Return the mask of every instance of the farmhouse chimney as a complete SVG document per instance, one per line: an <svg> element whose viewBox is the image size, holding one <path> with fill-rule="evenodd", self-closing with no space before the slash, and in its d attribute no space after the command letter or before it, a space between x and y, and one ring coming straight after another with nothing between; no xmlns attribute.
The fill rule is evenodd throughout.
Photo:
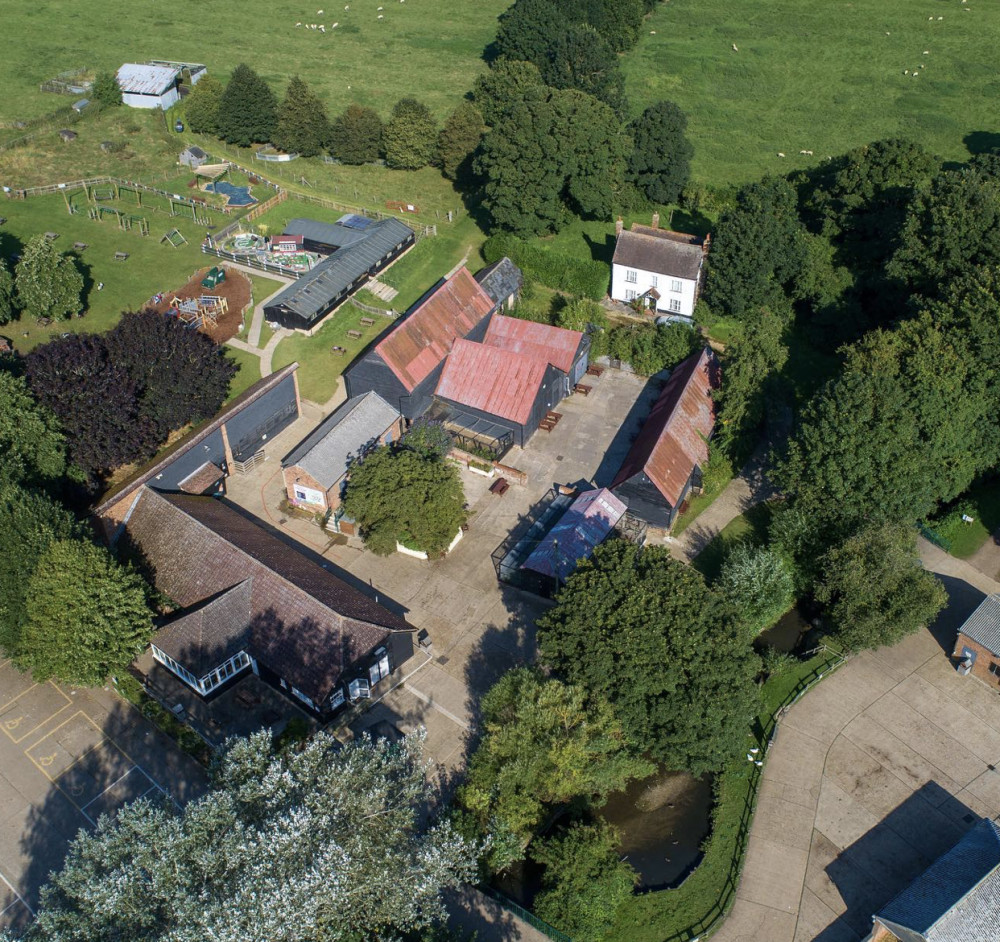
<svg viewBox="0 0 1000 942"><path fill-rule="evenodd" d="M705 237L702 244L703 252L703 257L707 257L709 253L711 244L711 235L709 232Z"/></svg>
<svg viewBox="0 0 1000 942"><path fill-rule="evenodd" d="M623 229L623 220L621 216L616 219L615 228L616 237L621 236Z"/></svg>
<svg viewBox="0 0 1000 942"><path fill-rule="evenodd" d="M651 227L654 229L659 229L660 215L658 212L654 212L652 216L652 220Z"/></svg>

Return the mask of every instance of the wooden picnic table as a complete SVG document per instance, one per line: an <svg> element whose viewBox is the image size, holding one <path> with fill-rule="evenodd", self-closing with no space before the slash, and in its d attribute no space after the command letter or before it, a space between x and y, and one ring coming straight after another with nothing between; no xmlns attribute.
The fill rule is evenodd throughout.
<svg viewBox="0 0 1000 942"><path fill-rule="evenodd" d="M595 364L590 364L586 370L586 374L590 376L599 377L603 374L605 368Z"/></svg>
<svg viewBox="0 0 1000 942"><path fill-rule="evenodd" d="M59 233L50 231L49 231L44 234L45 239L48 241L54 241L59 238Z"/></svg>
<svg viewBox="0 0 1000 942"><path fill-rule="evenodd" d="M588 396L592 390L592 386L581 383L574 384L574 392L578 393L584 396Z"/></svg>
<svg viewBox="0 0 1000 942"><path fill-rule="evenodd" d="M505 477L500 477L489 487L489 492L497 496L503 496L509 488L510 484Z"/></svg>
<svg viewBox="0 0 1000 942"><path fill-rule="evenodd" d="M346 332L348 336L356 339L360 339L363 335L361 331L357 330L350 330Z"/></svg>
<svg viewBox="0 0 1000 942"><path fill-rule="evenodd" d="M114 253L114 260L119 261L126 261L129 257L129 253L125 252L118 251Z"/></svg>
<svg viewBox="0 0 1000 942"><path fill-rule="evenodd" d="M363 317L359 320L361 324L368 327L373 326L375 322L373 318L367 317Z"/></svg>

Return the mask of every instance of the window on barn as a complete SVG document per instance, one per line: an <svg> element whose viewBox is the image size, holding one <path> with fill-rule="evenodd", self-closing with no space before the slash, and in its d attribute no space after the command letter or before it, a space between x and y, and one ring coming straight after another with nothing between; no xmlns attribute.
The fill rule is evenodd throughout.
<svg viewBox="0 0 1000 942"><path fill-rule="evenodd" d="M1000 679L1000 663L996 662L992 662L989 668L989 672Z"/></svg>
<svg viewBox="0 0 1000 942"><path fill-rule="evenodd" d="M629 283L637 283L637 270L626 270L625 280Z"/></svg>

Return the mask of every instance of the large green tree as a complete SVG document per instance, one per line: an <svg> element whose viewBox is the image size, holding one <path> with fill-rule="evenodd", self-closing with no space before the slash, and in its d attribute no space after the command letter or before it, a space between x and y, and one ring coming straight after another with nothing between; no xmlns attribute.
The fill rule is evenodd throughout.
<svg viewBox="0 0 1000 942"><path fill-rule="evenodd" d="M0 469L0 480L54 483L61 478L66 469L65 442L54 415L36 403L29 391L25 379L0 370Z"/></svg>
<svg viewBox="0 0 1000 942"><path fill-rule="evenodd" d="M19 313L14 279L5 259L0 258L0 325L6 324L17 318Z"/></svg>
<svg viewBox="0 0 1000 942"><path fill-rule="evenodd" d="M466 178L470 175L472 158L486 130L482 116L478 108L472 102L462 101L452 112L446 120L438 138L437 150L438 160L445 176L451 179Z"/></svg>
<svg viewBox="0 0 1000 942"><path fill-rule="evenodd" d="M372 109L352 104L332 122L330 133L330 150L333 156L346 164L357 165L376 161L381 153L383 129L383 125L378 113Z"/></svg>
<svg viewBox="0 0 1000 942"><path fill-rule="evenodd" d="M313 942L367 942L372 939L396 939L444 921L442 893L472 878L476 851L445 824L425 824L424 812L434 797L425 776L419 737L408 737L398 744L364 738L343 746L327 733L318 733L300 749L275 752L267 730L233 741L215 769L212 791L180 810L173 803L138 800L76 837L59 872L52 874L26 942L89 942L118 939L134 942L183 942L210 939L220 942Z"/></svg>
<svg viewBox="0 0 1000 942"><path fill-rule="evenodd" d="M503 115L521 100L528 89L537 88L544 85L537 67L531 62L501 58L491 63L490 69L477 78L473 87L473 101L481 113L486 125L492 127L501 119Z"/></svg>
<svg viewBox="0 0 1000 942"><path fill-rule="evenodd" d="M72 258L58 253L53 244L43 235L38 235L29 240L17 265L15 279L18 302L24 313L29 317L68 318L82 309L83 277Z"/></svg>
<svg viewBox="0 0 1000 942"><path fill-rule="evenodd" d="M887 269L889 275L906 285L907 289L930 297L944 289L951 280L964 274L973 266L1000 264L1000 180L973 170L949 171L941 173L933 179L929 188L915 192L900 238L900 244Z"/></svg>
<svg viewBox="0 0 1000 942"><path fill-rule="evenodd" d="M382 144L387 165L396 169L420 169L433 161L437 137L437 127L429 110L423 103L408 97L397 102L383 131Z"/></svg>
<svg viewBox="0 0 1000 942"><path fill-rule="evenodd" d="M605 697L614 707L630 740L670 768L699 774L718 769L743 748L750 723L758 708L755 679L760 663L737 624L736 613L722 596L707 586L701 574L672 558L664 547L640 548L625 540L604 542L570 577L554 608L539 618L538 642L544 661L572 683L581 685L594 697Z"/></svg>
<svg viewBox="0 0 1000 942"><path fill-rule="evenodd" d="M0 545L4 548L0 555L0 649L10 658L21 650L21 640L26 622L26 607L29 597L29 582L40 559L53 542L68 539L76 533L76 525L70 513L46 494L10 481L5 473L0 473Z"/></svg>
<svg viewBox="0 0 1000 942"><path fill-rule="evenodd" d="M536 897L533 908L538 916L580 942L602 942L613 924L618 910L631 896L637 880L636 872L620 857L618 834L612 826L602 822L594 824L574 823L567 828L534 843L531 852L533 859L545 867L542 877L542 889Z"/></svg>
<svg viewBox="0 0 1000 942"><path fill-rule="evenodd" d="M524 850L552 808L578 798L600 801L632 780L652 774L655 766L632 753L611 707L599 697L589 702L583 688L543 677L537 669L524 667L508 672L483 698L480 705L482 738L469 763L466 779L459 792L459 804L476 819L480 832L491 836L490 863L494 869L503 869L523 856Z"/></svg>
<svg viewBox="0 0 1000 942"><path fill-rule="evenodd" d="M566 5L550 0L518 0L499 17L499 25L494 47L498 55L512 61L525 61L539 64L545 61L552 38L562 30L567 22L579 22L579 16L567 15Z"/></svg>
<svg viewBox="0 0 1000 942"><path fill-rule="evenodd" d="M559 230L576 215L592 218L606 218L612 210L615 194L621 189L628 141L614 112L605 104L573 89L559 90L537 87L528 89L522 99L503 112L484 139L476 168L485 179L484 202L495 226L523 235Z"/></svg>
<svg viewBox="0 0 1000 942"><path fill-rule="evenodd" d="M219 102L218 119L218 133L226 142L244 147L270 142L276 127L278 114L278 104L275 94L266 81L245 63L240 63L234 70Z"/></svg>
<svg viewBox="0 0 1000 942"><path fill-rule="evenodd" d="M779 465L775 478L783 489L820 519L838 518L852 526L876 512L893 521L914 521L932 512L940 501L949 501L966 489L988 459L983 446L990 408L982 370L928 314L902 324L894 331L877 330L849 349L842 374L826 386L805 408L785 459Z"/></svg>
<svg viewBox="0 0 1000 942"><path fill-rule="evenodd" d="M435 556L445 551L467 518L464 506L464 494L456 465L435 455L423 455L403 445L378 447L352 467L344 502L345 511L357 521L367 546L379 556L395 552L397 542Z"/></svg>
<svg viewBox="0 0 1000 942"><path fill-rule="evenodd" d="M617 54L595 29L587 25L571 25L562 29L552 38L546 58L538 64L542 77L547 85L560 89L575 89L608 104L619 117L625 113L624 77L619 66Z"/></svg>
<svg viewBox="0 0 1000 942"><path fill-rule="evenodd" d="M599 303L588 298L576 298L563 305L556 313L556 326L587 333L590 339L590 347L589 356L591 360L607 355L610 324L605 310Z"/></svg>
<svg viewBox="0 0 1000 942"><path fill-rule="evenodd" d="M874 521L867 524L825 554L821 567L822 575L816 589L816 598L826 606L826 614L837 642L850 651L889 645L931 623L948 599L942 584L930 573L923 570L917 553L915 532L910 526Z"/></svg>
<svg viewBox="0 0 1000 942"><path fill-rule="evenodd" d="M330 127L324 104L298 75L290 80L284 99L278 109L277 123L271 140L275 147L288 153L297 153L305 157L315 156L322 152L329 141Z"/></svg>
<svg viewBox="0 0 1000 942"><path fill-rule="evenodd" d="M591 25L616 52L624 52L632 48L638 41L644 15L643 0L581 0L565 0L563 7L577 7L581 9L583 18Z"/></svg>
<svg viewBox="0 0 1000 942"><path fill-rule="evenodd" d="M676 202L688 181L693 148L686 136L687 117L677 105L669 101L661 101L649 107L633 121L630 129L633 145L628 164L628 179L637 186L646 198L655 203L668 204Z"/></svg>
<svg viewBox="0 0 1000 942"><path fill-rule="evenodd" d="M707 263L705 300L716 313L742 319L756 317L761 307L780 307L785 298L785 291L802 271L806 256L805 231L799 217L795 189L785 180L772 177L740 189L733 206L722 214L716 227Z"/></svg>
<svg viewBox="0 0 1000 942"><path fill-rule="evenodd" d="M775 394L778 384L778 375L788 359L789 351L784 339L787 327L786 319L763 309L758 317L742 322L731 343L727 345L723 367L724 381L718 393L720 408L719 444L730 454L741 454L754 439L764 420L768 397Z"/></svg>
<svg viewBox="0 0 1000 942"><path fill-rule="evenodd" d="M729 599L752 639L772 625L795 603L795 586L792 568L788 561L773 548L742 542L736 545L724 560L718 586L720 591Z"/></svg>
<svg viewBox="0 0 1000 942"><path fill-rule="evenodd" d="M192 132L216 135L219 131L219 119L220 105L225 88L215 76L208 74L201 78L184 102L184 112Z"/></svg>
<svg viewBox="0 0 1000 942"><path fill-rule="evenodd" d="M24 623L14 661L23 669L30 669L38 681L53 678L76 685L95 686L104 683L110 673L126 668L148 643L153 633L152 613L147 601L148 587L138 573L117 563L105 549L86 540L65 539L51 542L39 558L28 585Z"/></svg>

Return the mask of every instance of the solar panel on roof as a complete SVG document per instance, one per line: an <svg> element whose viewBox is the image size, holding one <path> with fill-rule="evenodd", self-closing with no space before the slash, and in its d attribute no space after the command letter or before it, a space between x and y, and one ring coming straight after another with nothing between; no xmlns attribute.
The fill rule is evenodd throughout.
<svg viewBox="0 0 1000 942"><path fill-rule="evenodd" d="M347 228L361 230L367 229L375 221L366 217L353 214L349 214L340 218L336 223Z"/></svg>

